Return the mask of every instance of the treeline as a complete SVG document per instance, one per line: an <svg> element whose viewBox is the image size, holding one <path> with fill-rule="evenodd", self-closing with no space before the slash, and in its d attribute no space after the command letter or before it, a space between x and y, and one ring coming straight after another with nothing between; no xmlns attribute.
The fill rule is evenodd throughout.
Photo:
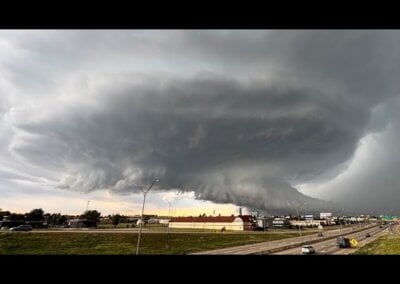
<svg viewBox="0 0 400 284"><path fill-rule="evenodd" d="M0 211L0 221L13 221L44 222L48 224L46 225L53 226L62 226L67 224L69 220L77 218L81 219L85 219L93 221L99 222L101 213L96 210L88 210L84 212L80 215L75 216L73 215L67 215L59 213L46 213L40 208L36 209L33 209L29 212L23 214L17 213L13 213L9 211Z"/></svg>

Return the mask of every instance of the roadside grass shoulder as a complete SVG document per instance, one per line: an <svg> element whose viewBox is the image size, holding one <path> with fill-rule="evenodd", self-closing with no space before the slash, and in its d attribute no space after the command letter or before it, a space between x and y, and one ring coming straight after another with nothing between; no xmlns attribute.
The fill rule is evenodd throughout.
<svg viewBox="0 0 400 284"><path fill-rule="evenodd" d="M353 254L358 255L400 255L400 236L387 235L381 237L374 241L369 244L366 245L358 250Z"/></svg>
<svg viewBox="0 0 400 284"><path fill-rule="evenodd" d="M41 233L19 232L17 233L0 233L0 254L32 254L49 255L56 254L67 255L72 254L85 255L100 254L109 255L134 254L136 249L137 234L111 233ZM297 233L292 233L272 234L268 233L262 234L240 234L206 233L199 234L189 233L176 233L172 234L160 233L151 233L142 235L140 250L140 254L185 254L202 251L274 240L282 239L292 237L296 237Z"/></svg>

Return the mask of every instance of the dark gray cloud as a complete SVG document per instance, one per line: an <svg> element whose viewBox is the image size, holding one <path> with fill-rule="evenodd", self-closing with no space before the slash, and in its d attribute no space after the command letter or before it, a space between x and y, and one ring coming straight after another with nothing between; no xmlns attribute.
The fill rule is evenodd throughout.
<svg viewBox="0 0 400 284"><path fill-rule="evenodd" d="M185 191L194 190L197 198L267 210L293 208L306 201L310 210L326 208L327 203L307 196L296 190L296 185L309 182L327 182L346 170L362 138L370 132L382 131L396 116L382 117L371 122L371 114L375 107L398 96L400 67L400 33L392 31L193 31L106 32L55 31L48 33L29 33L23 38L12 39L30 61L5 58L4 70L13 75L8 81L19 91L8 100L16 105L13 112L8 111L5 119L16 134L8 139L7 149L25 164L29 173L55 182L57 187L78 191L105 189L120 193L139 189L136 185L145 184L155 177L162 179L160 186L163 190L179 189ZM332 194L330 200L344 201ZM27 100L16 103L18 96ZM357 192L357 188L347 191Z"/></svg>

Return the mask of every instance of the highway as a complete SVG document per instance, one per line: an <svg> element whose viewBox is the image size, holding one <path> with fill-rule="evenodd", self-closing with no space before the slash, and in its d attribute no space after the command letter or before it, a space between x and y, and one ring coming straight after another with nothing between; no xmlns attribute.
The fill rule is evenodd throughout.
<svg viewBox="0 0 400 284"><path fill-rule="evenodd" d="M298 246L296 247L291 254L297 254L300 250L300 239L301 238L297 237L279 240L240 246L226 248L200 252L192 254L199 255L222 255L226 254L231 255L262 254L271 254L278 251L282 250L288 247L293 248L294 246ZM384 228L378 228L378 225L369 225L364 227L344 228L341 233L340 229L327 231L323 232L323 237L319 237L315 234L302 237L302 244L312 242L321 242L329 238L335 238L331 241L336 242L335 237L340 235L353 234L362 229L362 233L359 234L364 236L367 232L372 231L377 229L384 230Z"/></svg>
<svg viewBox="0 0 400 284"><path fill-rule="evenodd" d="M336 244L336 238L312 244L315 250L317 255L319 254L342 255L350 254L356 251L360 247L365 245L373 241L388 232L388 227L384 226L383 228L375 227L370 228L366 230L360 232L345 234L344 236L350 239L350 240L354 238L359 242L357 247L351 248L338 248ZM302 254L301 247L292 248L273 253L271 254L278 255L291 255ZM368 232L372 237L365 237Z"/></svg>

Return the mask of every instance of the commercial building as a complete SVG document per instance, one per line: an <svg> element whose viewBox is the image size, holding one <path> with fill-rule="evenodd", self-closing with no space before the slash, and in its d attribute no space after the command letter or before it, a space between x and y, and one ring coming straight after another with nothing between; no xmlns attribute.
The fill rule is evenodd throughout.
<svg viewBox="0 0 400 284"><path fill-rule="evenodd" d="M249 231L254 230L254 221L252 216L245 215L241 216L235 216L221 216L199 217L172 217L169 223L169 228L190 229L220 230L243 231Z"/></svg>
<svg viewBox="0 0 400 284"><path fill-rule="evenodd" d="M273 222L273 227L276 228L286 228L290 226L290 220L287 218L280 217L276 217L276 219L275 217L273 221L272 224Z"/></svg>

